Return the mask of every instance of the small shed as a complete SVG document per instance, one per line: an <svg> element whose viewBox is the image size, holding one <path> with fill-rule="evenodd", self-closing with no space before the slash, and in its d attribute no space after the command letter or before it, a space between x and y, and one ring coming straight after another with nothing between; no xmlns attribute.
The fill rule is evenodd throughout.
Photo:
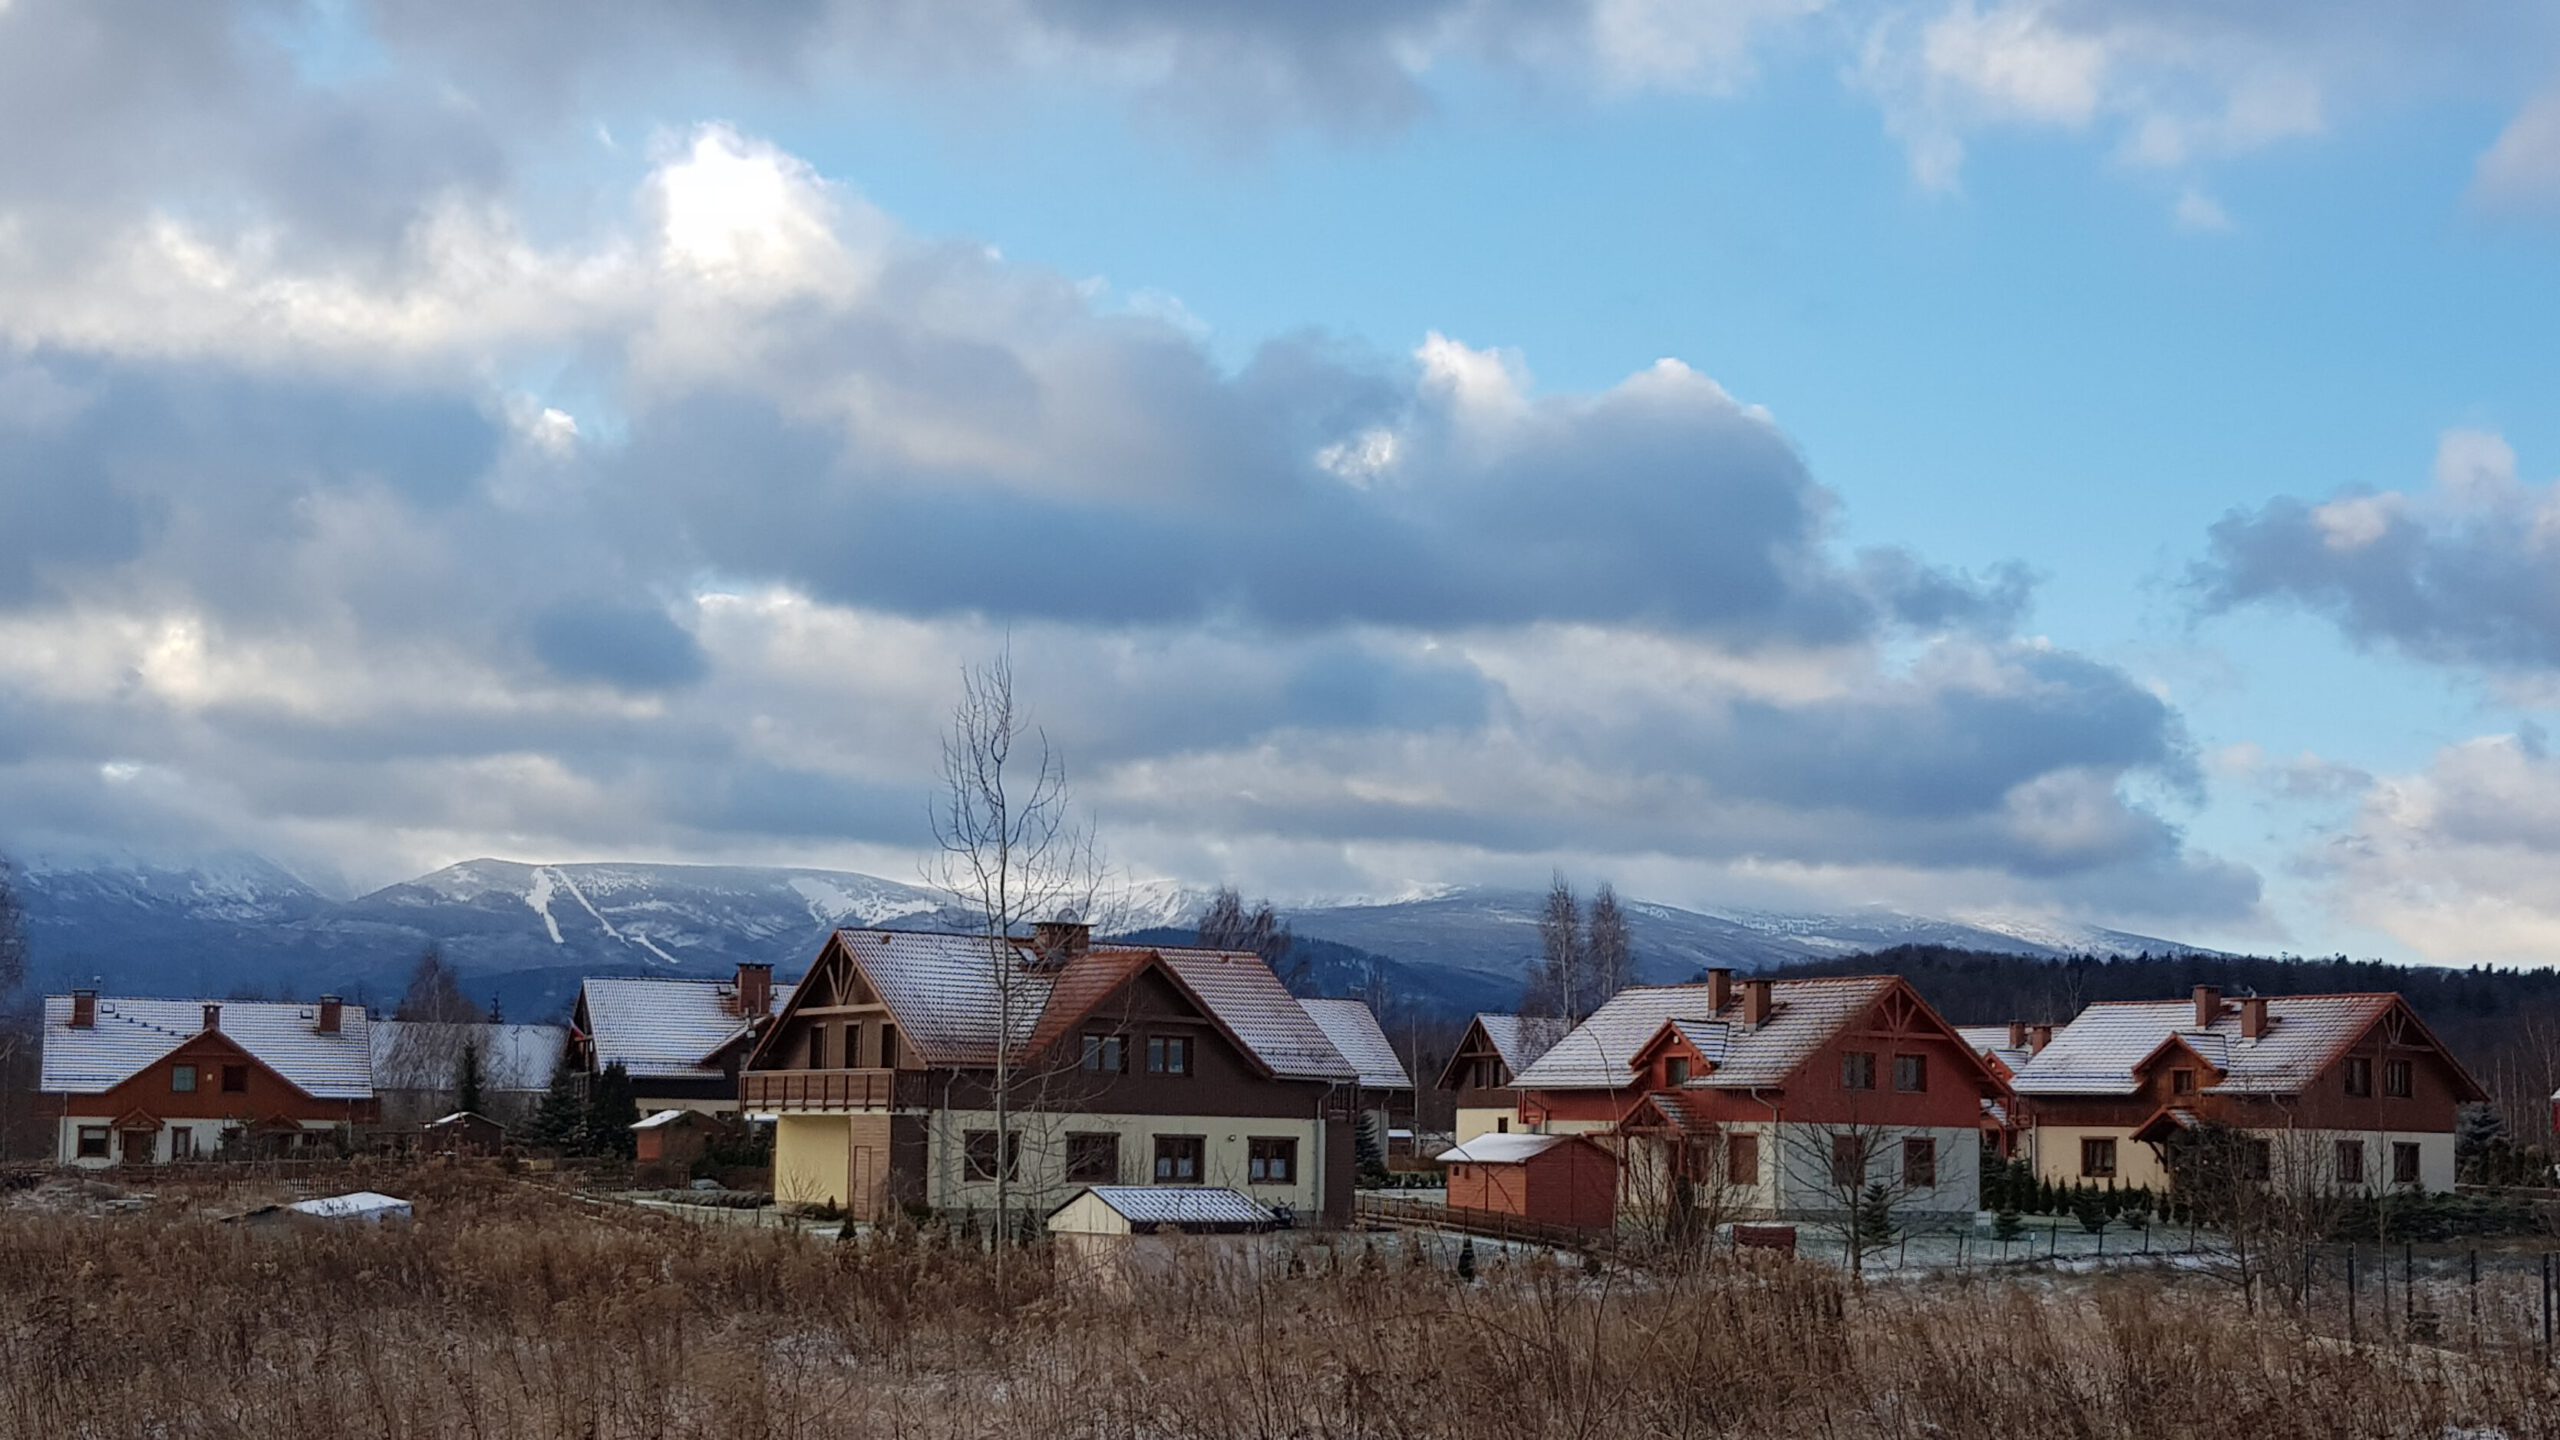
<svg viewBox="0 0 2560 1440"><path fill-rule="evenodd" d="M414 1219L413 1207L408 1201L376 1192L361 1191L262 1208L242 1217L253 1222L280 1220L290 1222L371 1225L408 1224Z"/></svg>
<svg viewBox="0 0 2560 1440"><path fill-rule="evenodd" d="M1084 1189L1049 1214L1048 1222L1062 1274L1112 1292L1125 1291L1140 1275L1176 1270L1187 1262L1210 1267L1249 1263L1251 1248L1280 1223L1274 1212L1233 1188L1205 1187L1097 1186Z"/></svg>
<svg viewBox="0 0 2560 1440"><path fill-rule="evenodd" d="M1596 1142L1578 1135L1496 1134L1481 1135L1436 1157L1447 1171L1449 1207L1510 1216L1535 1223L1598 1230L1613 1227L1619 1168L1616 1156Z"/></svg>
<svg viewBox="0 0 2560 1440"><path fill-rule="evenodd" d="M464 1111L445 1115L424 1125L421 1131L421 1147L429 1153L484 1156L497 1154L505 1145L506 1129L501 1123L475 1112Z"/></svg>
<svg viewBox="0 0 2560 1440"><path fill-rule="evenodd" d="M662 1164L689 1165L703 1154L717 1126L714 1117L690 1110L669 1109L658 1111L635 1123L635 1159L642 1164Z"/></svg>

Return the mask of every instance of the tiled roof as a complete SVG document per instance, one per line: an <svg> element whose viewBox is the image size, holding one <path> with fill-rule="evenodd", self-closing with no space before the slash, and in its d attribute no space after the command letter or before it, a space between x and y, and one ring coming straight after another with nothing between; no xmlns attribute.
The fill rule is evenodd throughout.
<svg viewBox="0 0 2560 1440"><path fill-rule="evenodd" d="M1100 1202L1135 1225L1187 1227L1268 1227L1277 1219L1269 1209L1233 1189L1214 1187L1094 1186L1088 1190Z"/></svg>
<svg viewBox="0 0 2560 1440"><path fill-rule="evenodd" d="M2012 1047L2009 1043L2009 1028L2005 1025L1987 1026L1959 1026L1955 1028L1964 1042L1978 1053L1998 1060L2014 1074L2030 1060L2034 1053L2031 1047L2021 1046Z"/></svg>
<svg viewBox="0 0 2560 1440"><path fill-rule="evenodd" d="M1514 1077L1542 1056L1573 1028L1559 1017L1529 1016L1514 1014L1480 1013L1473 1017Z"/></svg>
<svg viewBox="0 0 2560 1440"><path fill-rule="evenodd" d="M1667 1023L1694 1049L1707 1061L1720 1065L1725 1061L1733 1027L1726 1021L1674 1019Z"/></svg>
<svg viewBox="0 0 2560 1440"><path fill-rule="evenodd" d="M1309 999L1299 1002L1340 1055L1356 1069L1361 1087L1370 1090L1412 1090L1413 1082L1369 1005L1357 999Z"/></svg>
<svg viewBox="0 0 2560 1440"><path fill-rule="evenodd" d="M1510 1164L1520 1163L1570 1140L1569 1136L1495 1133L1483 1135L1441 1153L1433 1158L1440 1163Z"/></svg>
<svg viewBox="0 0 2560 1440"><path fill-rule="evenodd" d="M743 1021L735 1008L735 986L731 981L666 979L588 978L582 983L582 1003L598 1070L619 1062L633 1078L662 1079L718 1078L723 1071L704 1060L740 1031ZM777 984L773 990L775 1011L787 1004L794 987Z"/></svg>
<svg viewBox="0 0 2560 1440"><path fill-rule="evenodd" d="M2224 1074L2220 1082L2202 1088L2206 1094L2293 1094L2308 1086L2333 1057L2357 1039L2390 1009L2397 997L2369 994L2266 997L2270 1026L2256 1042L2240 1038L2240 1005L2230 1001L2211 1027L2198 1028L2192 1000L2098 1003L2056 1032L2052 1042L2019 1071L2013 1087L2022 1095L2122 1095L2139 1090L2135 1069L2174 1034Z"/></svg>
<svg viewBox="0 0 2560 1440"><path fill-rule="evenodd" d="M1773 981L1770 1019L1756 1029L1742 1025L1740 988L1720 1015L1709 1006L1707 984L1637 987L1620 992L1514 1079L1521 1089L1625 1089L1636 1083L1629 1067L1635 1054L1669 1021L1723 1021L1729 1028L1723 1058L1712 1072L1689 1082L1707 1088L1777 1087L1844 1025L1863 1014L1897 984L1892 977L1843 977Z"/></svg>
<svg viewBox="0 0 2560 1440"><path fill-rule="evenodd" d="M373 1023L370 1048L375 1086L381 1090L452 1090L463 1045L477 1043L485 1088L497 1092L533 1092L545 1090L569 1038L564 1025L415 1022L384 1020Z"/></svg>
<svg viewBox="0 0 2560 1440"><path fill-rule="evenodd" d="M373 1098L367 1013L361 1006L343 1005L339 1032L325 1035L315 1030L318 1010L315 1004L99 997L94 1027L71 1028L72 998L45 997L40 1089L57 1094L103 1094L203 1032L204 1005L219 1002L221 1033L314 1099L364 1100Z"/></svg>
<svg viewBox="0 0 2560 1440"><path fill-rule="evenodd" d="M1091 949L1056 970L1027 963L1035 954L1026 940L1011 944L1023 964L1012 976L1011 1043L1019 1053L1055 1037L1104 1000L1120 981L1157 959L1254 1056L1280 1078L1349 1081L1357 1074L1260 957L1249 953L1153 946L1143 950L1113 947ZM928 1066L981 1067L993 1064L1003 1023L995 973L984 940L978 936L879 930L843 930L837 935L897 1019L903 1039ZM1053 1001L1058 1007L1054 1021L1043 1019Z"/></svg>

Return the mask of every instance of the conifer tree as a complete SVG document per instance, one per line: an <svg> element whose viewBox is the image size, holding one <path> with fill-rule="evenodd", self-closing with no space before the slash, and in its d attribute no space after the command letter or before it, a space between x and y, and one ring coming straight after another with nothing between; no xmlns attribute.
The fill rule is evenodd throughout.
<svg viewBox="0 0 2560 1440"><path fill-rule="evenodd" d="M640 1119L630 1078L623 1064L616 1062L606 1067L590 1089L585 1119L585 1148L587 1153L628 1158L635 1152L636 1139L631 1127Z"/></svg>
<svg viewBox="0 0 2560 1440"><path fill-rule="evenodd" d="M484 1104L484 1078L479 1047L477 1041L468 1041L462 1046L456 1070L456 1111L481 1114Z"/></svg>

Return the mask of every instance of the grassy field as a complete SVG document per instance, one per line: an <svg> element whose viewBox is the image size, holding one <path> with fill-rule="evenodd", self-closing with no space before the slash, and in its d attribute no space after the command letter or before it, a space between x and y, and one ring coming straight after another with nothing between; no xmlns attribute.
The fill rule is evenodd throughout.
<svg viewBox="0 0 2560 1440"><path fill-rule="evenodd" d="M244 1195L172 1191L129 1213L0 1212L0 1435L14 1437L662 1436L1553 1437L2297 1437L2560 1434L2560 1390L2538 1351L2348 1345L2198 1277L1946 1278L1850 1289L1828 1268L1775 1261L1668 1275L1600 1274L1543 1262L1489 1267L1475 1284L1405 1261L1392 1238L1297 1250L1295 1263L1256 1280L1204 1263L1114 1288L1053 1280L1045 1255L1017 1256L1001 1279L986 1256L916 1237L832 1245L782 1231L699 1225L483 1175L430 1171L366 1180L415 1199L419 1221L409 1229L257 1231L207 1218Z"/></svg>

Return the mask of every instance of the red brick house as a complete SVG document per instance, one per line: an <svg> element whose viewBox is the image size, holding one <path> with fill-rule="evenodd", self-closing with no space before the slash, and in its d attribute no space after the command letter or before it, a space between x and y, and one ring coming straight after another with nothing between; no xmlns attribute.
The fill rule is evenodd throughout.
<svg viewBox="0 0 2560 1440"><path fill-rule="evenodd" d="M1516 1077L1519 1120L1532 1133L1606 1136L1622 1157L1621 1213L1646 1214L1711 1205L1721 1215L1788 1215L1837 1211L1847 1193L1877 1183L1894 1192L1897 1208L1913 1216L1963 1217L1978 1209L1982 1101L2006 1099L2007 1089L1978 1053L1899 976L1742 980L1715 968L1702 983L1623 990Z"/></svg>
<svg viewBox="0 0 2560 1440"><path fill-rule="evenodd" d="M367 1013L330 995L308 1004L105 997L85 990L46 998L39 1086L58 1124L56 1158L62 1164L89 1167L167 1163L246 1150L292 1154L340 1142L352 1127L375 1120Z"/></svg>

